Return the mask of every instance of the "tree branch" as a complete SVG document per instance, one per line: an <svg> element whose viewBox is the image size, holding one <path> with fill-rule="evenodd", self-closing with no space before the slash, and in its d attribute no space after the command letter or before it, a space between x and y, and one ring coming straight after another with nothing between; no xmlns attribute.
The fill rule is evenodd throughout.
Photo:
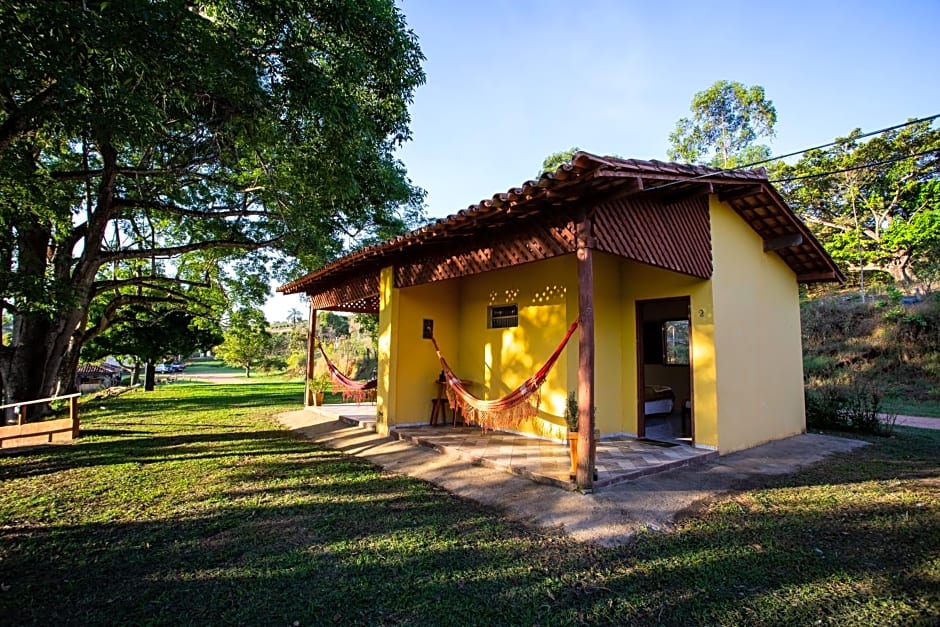
<svg viewBox="0 0 940 627"><path fill-rule="evenodd" d="M217 218L263 216L270 214L266 211L262 210L238 209L232 209L228 207L211 207L204 211L187 209L174 204L140 199L128 199L122 198L115 201L116 206L122 207L151 209L177 215L201 218Z"/></svg>
<svg viewBox="0 0 940 627"><path fill-rule="evenodd" d="M187 304L187 300L174 297L141 296L122 294L112 299L105 308L97 323L92 327L88 328L82 335L82 344L86 343L106 330L118 320L117 312L120 308L128 305L140 303L164 303Z"/></svg>
<svg viewBox="0 0 940 627"><path fill-rule="evenodd" d="M281 240L282 236L269 240L258 242L231 240L212 240L201 242L194 242L186 245L163 247L165 248L138 249L108 252L102 250L102 260L106 262L116 260L138 259L154 257L163 258L172 258L188 252L213 248L256 250L273 244Z"/></svg>
<svg viewBox="0 0 940 627"><path fill-rule="evenodd" d="M208 281L191 281L177 278L157 276L151 276L147 277L136 277L125 279L116 279L96 281L93 287L93 294L96 296L108 291L136 285L147 287L154 289L165 289L159 283L165 283L182 286L210 288L212 284Z"/></svg>
<svg viewBox="0 0 940 627"><path fill-rule="evenodd" d="M28 130L32 118L37 114L38 110L52 98L53 91L58 83L53 79L48 85L21 106L9 111L7 118L0 127L0 152L5 151L12 141L18 136Z"/></svg>
<svg viewBox="0 0 940 627"><path fill-rule="evenodd" d="M841 231L846 232L853 230L853 227L842 225L832 222L807 214L803 216L806 221L825 226Z"/></svg>

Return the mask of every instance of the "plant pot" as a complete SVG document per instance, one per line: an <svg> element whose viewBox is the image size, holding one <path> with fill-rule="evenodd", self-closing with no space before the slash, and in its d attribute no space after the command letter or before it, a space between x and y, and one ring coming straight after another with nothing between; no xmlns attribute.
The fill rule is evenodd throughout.
<svg viewBox="0 0 940 627"><path fill-rule="evenodd" d="M578 463L578 432L567 431L567 436L569 452L571 463L569 473L569 479L573 481L576 479ZM600 430L595 430L591 442L591 447L592 457L596 460L596 447L600 434ZM595 467L593 470L593 479L598 480L598 474Z"/></svg>
<svg viewBox="0 0 940 627"><path fill-rule="evenodd" d="M569 431L567 434L569 453L571 464L569 472L569 480L575 480L576 478L578 462L578 433Z"/></svg>
<svg viewBox="0 0 940 627"><path fill-rule="evenodd" d="M324 405L324 399L325 393L322 391L314 391L313 396L314 406L320 406Z"/></svg>

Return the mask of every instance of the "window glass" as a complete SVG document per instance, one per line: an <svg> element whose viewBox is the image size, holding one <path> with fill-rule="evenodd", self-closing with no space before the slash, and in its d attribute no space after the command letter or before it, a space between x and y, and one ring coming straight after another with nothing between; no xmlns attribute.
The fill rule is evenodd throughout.
<svg viewBox="0 0 940 627"><path fill-rule="evenodd" d="M489 328L506 328L518 326L518 305L509 305L489 307L488 324Z"/></svg>
<svg viewBox="0 0 940 627"><path fill-rule="evenodd" d="M688 365L690 354L690 332L688 320L669 320L662 323L662 327L664 355L664 365Z"/></svg>

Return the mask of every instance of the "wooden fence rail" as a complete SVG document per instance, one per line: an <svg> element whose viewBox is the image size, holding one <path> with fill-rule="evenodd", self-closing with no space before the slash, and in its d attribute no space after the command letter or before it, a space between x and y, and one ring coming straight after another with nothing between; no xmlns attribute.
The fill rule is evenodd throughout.
<svg viewBox="0 0 940 627"><path fill-rule="evenodd" d="M0 416L4 415L6 410L12 408L17 418L17 425L0 426L0 448L40 444L58 441L67 441L79 437L80 425L77 402L80 392L67 395L50 397L28 401L0 405ZM69 418L27 423L27 417L30 406L47 403L67 399L69 407Z"/></svg>

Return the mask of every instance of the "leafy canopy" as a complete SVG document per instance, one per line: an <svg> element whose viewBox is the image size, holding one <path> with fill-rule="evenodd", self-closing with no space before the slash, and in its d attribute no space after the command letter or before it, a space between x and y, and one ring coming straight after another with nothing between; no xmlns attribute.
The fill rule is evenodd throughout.
<svg viewBox="0 0 940 627"><path fill-rule="evenodd" d="M22 386L16 373L30 371L36 381L70 380L66 370L84 343L129 315L121 312L132 305L185 304L216 312L232 305L254 305L266 297L271 274L281 278L301 267L317 267L356 246L403 231L423 220L423 192L413 186L393 151L410 137L408 108L415 88L424 81L420 47L392 0L319 0L272 2L265 0L45 0L9 0L0 4L0 261L0 313L11 312L16 320L10 343L0 346L0 379L8 390ZM12 393L18 397L46 396L39 389Z"/></svg>
<svg viewBox="0 0 940 627"><path fill-rule="evenodd" d="M703 163L722 168L733 168L770 157L769 147L754 143L760 138L773 138L776 119L776 110L761 86L746 86L739 82L719 80L706 90L696 93L691 104L692 118L682 117L669 137L671 146L667 154L671 160L692 163Z"/></svg>
<svg viewBox="0 0 940 627"><path fill-rule="evenodd" d="M866 141L860 139L861 129L856 129L830 147L808 152L794 165L779 164L773 168L773 177L787 201L810 225L834 258L849 271L878 271L890 274L895 281L904 283L929 278L940 248L940 133L930 122L920 122L880 134Z"/></svg>

